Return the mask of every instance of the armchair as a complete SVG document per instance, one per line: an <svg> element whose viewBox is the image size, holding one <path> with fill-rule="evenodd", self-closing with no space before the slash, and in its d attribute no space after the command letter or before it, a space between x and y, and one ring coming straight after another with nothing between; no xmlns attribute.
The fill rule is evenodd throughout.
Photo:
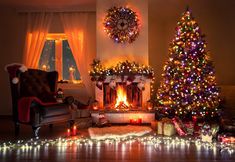
<svg viewBox="0 0 235 162"><path fill-rule="evenodd" d="M71 124L73 123L72 116L70 109L70 105L74 102L72 97L66 98L64 103L57 103L54 95L57 89L57 85L58 73L54 71L55 72L48 72L40 70L34 69L28 69L27 71L23 72L19 70L15 70L15 76L12 76L12 72L13 66L8 66L7 70L10 76L10 82L12 101L12 113L13 121L15 125L15 135L19 135L20 124L26 124L32 126L33 132L34 137L38 137L38 132L41 126L46 125L51 125L55 123L62 122L68 122ZM12 82L17 77L19 82Z"/></svg>

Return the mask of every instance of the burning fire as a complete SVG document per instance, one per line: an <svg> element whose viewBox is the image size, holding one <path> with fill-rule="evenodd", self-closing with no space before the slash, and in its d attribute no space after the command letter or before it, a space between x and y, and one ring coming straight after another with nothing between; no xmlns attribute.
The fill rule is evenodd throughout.
<svg viewBox="0 0 235 162"><path fill-rule="evenodd" d="M122 86L118 86L117 89L117 95L115 107L116 108L120 106L122 106L129 107L129 103L127 101L127 96L125 91Z"/></svg>

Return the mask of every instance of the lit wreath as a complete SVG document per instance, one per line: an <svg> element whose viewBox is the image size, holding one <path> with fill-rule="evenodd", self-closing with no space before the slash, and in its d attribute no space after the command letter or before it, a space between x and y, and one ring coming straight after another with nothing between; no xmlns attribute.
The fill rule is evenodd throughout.
<svg viewBox="0 0 235 162"><path fill-rule="evenodd" d="M125 7L111 7L107 12L107 14L104 20L104 30L108 35L108 36L116 42L119 43L131 43L134 41L135 41L139 34L139 20L137 14L129 8Z"/></svg>

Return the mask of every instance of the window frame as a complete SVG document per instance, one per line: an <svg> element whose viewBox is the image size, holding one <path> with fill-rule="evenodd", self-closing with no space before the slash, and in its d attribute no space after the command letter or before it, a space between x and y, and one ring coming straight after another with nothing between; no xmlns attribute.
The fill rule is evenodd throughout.
<svg viewBox="0 0 235 162"><path fill-rule="evenodd" d="M51 40L55 41L55 69L58 73L59 74L58 79L58 81L68 81L63 79L63 42L64 40L68 40L68 38L66 34L64 33L48 33L46 37L46 41ZM79 80L72 80L72 83L71 81L65 82L62 83L67 83L78 84L82 83L81 77Z"/></svg>

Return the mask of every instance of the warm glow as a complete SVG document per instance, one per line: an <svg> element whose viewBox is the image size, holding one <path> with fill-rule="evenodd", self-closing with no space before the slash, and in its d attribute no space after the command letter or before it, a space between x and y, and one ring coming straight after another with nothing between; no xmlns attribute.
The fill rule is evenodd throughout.
<svg viewBox="0 0 235 162"><path fill-rule="evenodd" d="M123 105L124 106L129 106L129 103L127 101L127 97L126 92L123 88L122 86L118 86L117 89L117 95L115 107L116 108L119 106Z"/></svg>

